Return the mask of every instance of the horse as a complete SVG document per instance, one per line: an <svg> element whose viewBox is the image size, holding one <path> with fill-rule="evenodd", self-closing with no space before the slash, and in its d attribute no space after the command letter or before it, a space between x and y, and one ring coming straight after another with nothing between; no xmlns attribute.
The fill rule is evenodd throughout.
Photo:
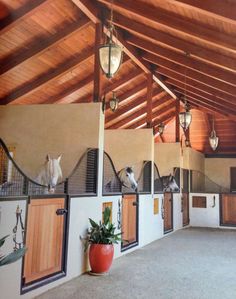
<svg viewBox="0 0 236 299"><path fill-rule="evenodd" d="M167 175L169 176L163 176L160 178L163 186L163 192L179 192L180 190L179 186L178 185L175 180L175 177L171 174Z"/></svg>
<svg viewBox="0 0 236 299"><path fill-rule="evenodd" d="M55 192L55 188L59 179L62 179L62 171L60 166L61 156L61 154L58 158L54 159L47 155L46 160L43 166L35 179L31 181L31 186L33 194L34 193L38 187L41 187L32 183L34 182L41 185L45 186L43 192L44 194L53 193ZM0 185L0 196L4 196L3 195L7 196L11 194L18 193L19 187L21 184L23 189L23 182L22 180L23 176L21 176L21 178L20 182L14 181L14 177L12 181L7 181Z"/></svg>
<svg viewBox="0 0 236 299"><path fill-rule="evenodd" d="M137 181L135 180L134 173L132 167L128 166L123 168L119 171L117 173L118 179L119 177L119 182L117 178L117 177L115 177L105 185L105 191L108 192L115 192L119 190L121 183L121 186L126 188L130 190L137 191L138 185Z"/></svg>
<svg viewBox="0 0 236 299"><path fill-rule="evenodd" d="M42 168L37 176L35 180L35 182L41 185L47 186L48 188L48 193L53 193L55 192L55 188L59 179L62 179L62 171L60 166L61 156L61 155L57 158L56 159L52 158L48 155L46 156L46 160Z"/></svg>

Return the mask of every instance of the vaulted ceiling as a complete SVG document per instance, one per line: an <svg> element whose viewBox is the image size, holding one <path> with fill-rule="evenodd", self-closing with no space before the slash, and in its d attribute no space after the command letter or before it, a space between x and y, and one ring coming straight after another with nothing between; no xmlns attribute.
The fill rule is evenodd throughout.
<svg viewBox="0 0 236 299"><path fill-rule="evenodd" d="M163 122L167 125L163 136L156 135L155 142L172 142L189 138L193 148L208 154L212 153L208 139L212 126L212 120L215 119L215 128L220 140L217 153L236 154L236 4L234 0L221 1L209 0L139 0L135 1L115 0L2 0L0 4L0 104L45 104L76 103L100 101L105 93L107 103L112 91L116 91L119 102L119 109L114 114L106 104L105 121L105 129L128 128L142 128L153 126L156 134L158 123ZM123 46L124 54L122 66L114 78L108 80L101 72L98 62L97 50L107 29L112 2L114 21L117 33L117 42ZM182 108L185 95L191 105L193 120L187 137L179 127L177 117Z"/></svg>

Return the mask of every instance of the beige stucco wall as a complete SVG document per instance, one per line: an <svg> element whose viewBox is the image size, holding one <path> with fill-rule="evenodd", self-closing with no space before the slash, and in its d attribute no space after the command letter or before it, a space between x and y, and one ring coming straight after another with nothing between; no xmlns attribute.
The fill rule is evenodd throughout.
<svg viewBox="0 0 236 299"><path fill-rule="evenodd" d="M7 145L13 145L16 147L15 160L23 171L28 175L34 179L40 167L44 162L46 154L50 154L53 158L62 153L62 159L61 161L63 173L63 177L66 177L71 171L84 151L89 147L96 148L99 146L99 127L104 123L99 120L103 117L100 104L96 103L89 104L52 105L51 105L3 106L0 107L0 136Z"/></svg>
<svg viewBox="0 0 236 299"><path fill-rule="evenodd" d="M204 173L205 169L205 158L203 154L189 147L184 147L182 151L182 156L183 154L182 161L182 168L194 170Z"/></svg>
<svg viewBox="0 0 236 299"><path fill-rule="evenodd" d="M159 170L159 172L161 176L166 175L173 173L173 168L176 167L180 167L181 161L181 150L180 143L156 143L154 147L154 160Z"/></svg>
<svg viewBox="0 0 236 299"><path fill-rule="evenodd" d="M230 188L230 167L236 167L236 158L206 158L205 161L205 174L213 181L219 185L223 187Z"/></svg>
<svg viewBox="0 0 236 299"><path fill-rule="evenodd" d="M154 142L153 133L152 129L129 130L125 129L119 129L117 130L105 130L104 143L104 148L106 152L110 155L113 162L117 171L126 166L133 166L136 173L139 171L142 164L144 160L153 160L153 146Z"/></svg>

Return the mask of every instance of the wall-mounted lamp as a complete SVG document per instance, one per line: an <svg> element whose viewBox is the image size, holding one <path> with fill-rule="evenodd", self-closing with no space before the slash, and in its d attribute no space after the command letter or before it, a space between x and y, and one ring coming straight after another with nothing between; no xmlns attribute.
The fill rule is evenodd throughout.
<svg viewBox="0 0 236 299"><path fill-rule="evenodd" d="M114 112L117 110L119 103L119 101L117 97L116 96L115 91L112 92L112 97L109 102L110 109Z"/></svg>

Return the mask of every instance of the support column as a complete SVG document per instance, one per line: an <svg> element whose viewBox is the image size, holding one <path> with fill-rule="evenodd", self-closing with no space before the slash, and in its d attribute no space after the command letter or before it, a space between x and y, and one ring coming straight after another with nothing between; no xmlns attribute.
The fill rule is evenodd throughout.
<svg viewBox="0 0 236 299"><path fill-rule="evenodd" d="M93 102L97 102L101 101L101 70L99 60L99 46L101 45L102 35L102 26L101 22L95 24L95 41L94 52L95 50L94 57L94 87L93 98Z"/></svg>
<svg viewBox="0 0 236 299"><path fill-rule="evenodd" d="M180 106L180 102L177 98L176 103L176 108L175 123L175 142L179 142L180 140L180 129L179 118Z"/></svg>
<svg viewBox="0 0 236 299"><path fill-rule="evenodd" d="M151 128L152 126L152 91L153 81L152 74L150 73L146 75L147 77L147 119L146 117L147 128Z"/></svg>

